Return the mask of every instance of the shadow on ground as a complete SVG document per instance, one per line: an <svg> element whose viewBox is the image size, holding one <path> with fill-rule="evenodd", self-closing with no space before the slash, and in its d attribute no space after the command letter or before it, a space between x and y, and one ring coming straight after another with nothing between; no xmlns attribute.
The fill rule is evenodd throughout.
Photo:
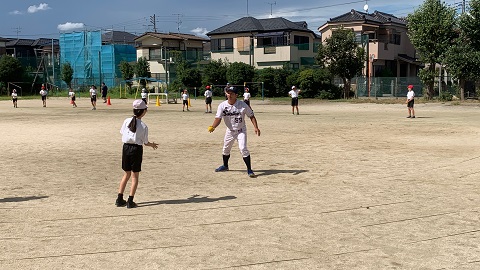
<svg viewBox="0 0 480 270"><path fill-rule="evenodd" d="M168 200L153 201L145 202L141 202L137 203L138 207L143 207L156 205L167 204L179 204L194 203L198 203L213 202L223 200L230 200L238 198L235 196L226 196L215 198L211 198L207 196L200 197L200 195L192 195L192 196L186 199Z"/></svg>
<svg viewBox="0 0 480 270"><path fill-rule="evenodd" d="M21 202L25 201L36 200L41 199L48 198L48 196L29 196L27 197L12 197L0 199L0 203L13 202Z"/></svg>
<svg viewBox="0 0 480 270"><path fill-rule="evenodd" d="M288 174L299 175L299 174L308 172L308 170L254 170L255 173L257 177L259 176L263 176L279 174ZM242 172L246 170L229 170L232 171L240 171Z"/></svg>

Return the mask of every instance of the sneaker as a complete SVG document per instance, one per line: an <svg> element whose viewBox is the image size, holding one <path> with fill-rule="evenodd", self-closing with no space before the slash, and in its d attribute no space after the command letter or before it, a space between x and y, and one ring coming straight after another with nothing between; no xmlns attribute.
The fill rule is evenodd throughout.
<svg viewBox="0 0 480 270"><path fill-rule="evenodd" d="M411 116L407 116L406 118L411 118Z"/></svg>
<svg viewBox="0 0 480 270"><path fill-rule="evenodd" d="M209 111L209 113L212 113L212 111Z"/></svg>
<svg viewBox="0 0 480 270"><path fill-rule="evenodd" d="M415 116L410 117L413 118L415 118Z"/></svg>
<svg viewBox="0 0 480 270"><path fill-rule="evenodd" d="M215 168L215 172L217 172L228 171L229 169L230 168L223 166L225 165L222 165L216 169Z"/></svg>
<svg viewBox="0 0 480 270"><path fill-rule="evenodd" d="M256 176L252 170L247 170L248 176L251 178L255 178Z"/></svg>
<svg viewBox="0 0 480 270"><path fill-rule="evenodd" d="M116 206L119 207L124 207L127 203L127 201L123 199L121 200L119 200L118 197L115 203Z"/></svg>
<svg viewBox="0 0 480 270"><path fill-rule="evenodd" d="M127 208L136 208L137 206L137 204L135 202L131 201L132 202L128 201L126 203Z"/></svg>

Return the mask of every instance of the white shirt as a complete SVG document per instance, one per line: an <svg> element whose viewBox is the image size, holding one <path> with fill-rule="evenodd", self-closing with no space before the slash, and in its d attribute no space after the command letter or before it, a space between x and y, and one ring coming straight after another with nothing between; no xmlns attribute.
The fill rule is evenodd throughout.
<svg viewBox="0 0 480 270"><path fill-rule="evenodd" d="M12 96L13 99L16 99L18 95L17 94L16 92L13 92L11 96Z"/></svg>
<svg viewBox="0 0 480 270"><path fill-rule="evenodd" d="M208 97L212 97L212 95L213 95L211 90L206 90L204 94L204 96L208 98Z"/></svg>
<svg viewBox="0 0 480 270"><path fill-rule="evenodd" d="M41 96L46 96L48 92L47 91L42 89L39 93L40 93Z"/></svg>
<svg viewBox="0 0 480 270"><path fill-rule="evenodd" d="M71 97L75 96L75 92L71 91L70 93L69 91L69 96Z"/></svg>
<svg viewBox="0 0 480 270"><path fill-rule="evenodd" d="M90 91L89 91L91 96L96 96L96 90L92 88L91 87Z"/></svg>
<svg viewBox="0 0 480 270"><path fill-rule="evenodd" d="M227 99L219 104L215 118L222 118L224 121L226 126L231 130L238 130L246 128L245 120L245 116L250 117L254 116L254 112L252 110L245 102L237 100L233 105L230 105Z"/></svg>
<svg viewBox="0 0 480 270"><path fill-rule="evenodd" d="M183 95L182 93L182 99L184 100L188 100L188 94L184 93Z"/></svg>
<svg viewBox="0 0 480 270"><path fill-rule="evenodd" d="M131 132L128 126L131 121L133 117L132 117L125 119L119 133L123 134L122 135L122 142L124 143L142 145L146 143L148 143L148 128L145 123L142 122L141 119L137 119L136 127L136 131L135 133Z"/></svg>
<svg viewBox="0 0 480 270"><path fill-rule="evenodd" d="M407 99L409 100L414 98L415 96L415 94L413 90L412 91L408 91L407 95Z"/></svg>
<svg viewBox="0 0 480 270"><path fill-rule="evenodd" d="M246 92L242 95L244 96L244 100L249 100L251 96L252 95L248 92Z"/></svg>
<svg viewBox="0 0 480 270"><path fill-rule="evenodd" d="M148 94L146 92L142 92L141 95L142 100L143 98L147 98Z"/></svg>
<svg viewBox="0 0 480 270"><path fill-rule="evenodd" d="M289 95L293 98L298 98L298 96L299 90L297 89L291 89L293 90L289 91Z"/></svg>

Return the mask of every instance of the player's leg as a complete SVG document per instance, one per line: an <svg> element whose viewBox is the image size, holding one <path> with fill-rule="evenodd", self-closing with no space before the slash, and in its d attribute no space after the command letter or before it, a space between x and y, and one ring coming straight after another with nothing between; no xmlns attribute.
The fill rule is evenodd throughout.
<svg viewBox="0 0 480 270"><path fill-rule="evenodd" d="M241 132L237 135L237 139L240 151L242 155L242 157L247 168L247 172L250 178L251 177L255 177L255 175L252 169L251 168L251 162L250 153L247 147L247 137L246 130Z"/></svg>
<svg viewBox="0 0 480 270"><path fill-rule="evenodd" d="M132 180L131 187L129 195L127 202L127 208L133 208L137 207L137 204L133 201L138 185L139 176L139 172L133 172L132 175Z"/></svg>
<svg viewBox="0 0 480 270"><path fill-rule="evenodd" d="M235 138L234 134L227 127L227 130L224 137L224 145L222 151L222 153L223 165L219 167L214 171L218 172L223 171L227 171L229 167L228 163L230 156L230 154Z"/></svg>

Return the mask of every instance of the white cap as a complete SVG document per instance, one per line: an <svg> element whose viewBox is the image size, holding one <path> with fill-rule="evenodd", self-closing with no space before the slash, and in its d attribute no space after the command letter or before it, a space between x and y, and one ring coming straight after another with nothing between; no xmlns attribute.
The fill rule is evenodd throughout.
<svg viewBox="0 0 480 270"><path fill-rule="evenodd" d="M291 89L295 89L297 87L293 86L292 85Z"/></svg>
<svg viewBox="0 0 480 270"><path fill-rule="evenodd" d="M146 104L143 100L139 99L135 100L134 100L133 104L133 108L136 109L147 109L147 105Z"/></svg>

